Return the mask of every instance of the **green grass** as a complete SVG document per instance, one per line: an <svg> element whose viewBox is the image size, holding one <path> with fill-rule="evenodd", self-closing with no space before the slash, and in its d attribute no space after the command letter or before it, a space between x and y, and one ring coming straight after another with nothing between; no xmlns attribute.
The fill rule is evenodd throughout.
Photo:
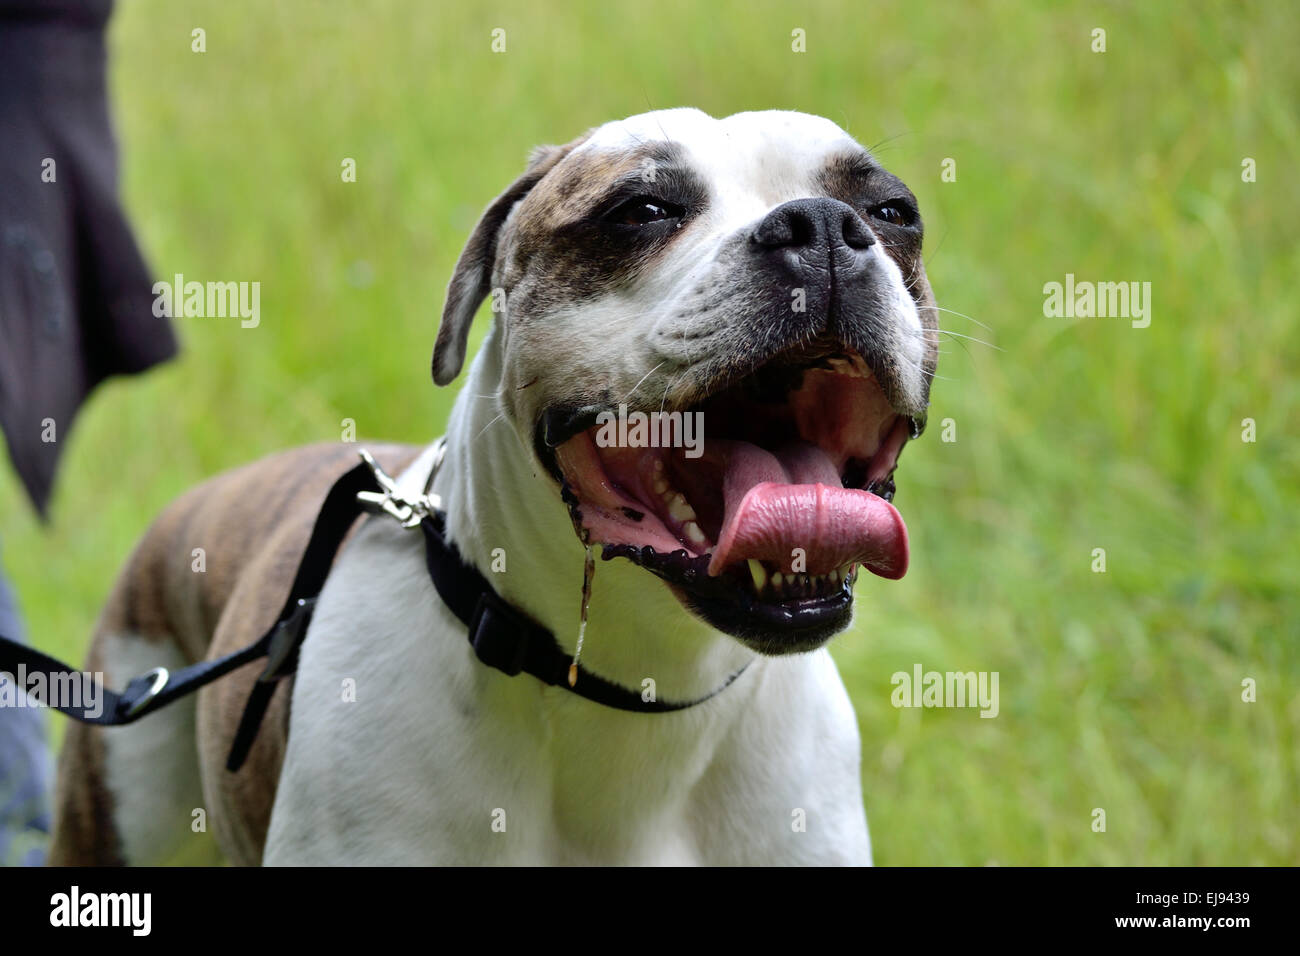
<svg viewBox="0 0 1300 956"><path fill-rule="evenodd" d="M927 436L905 454L897 499L911 530L915 563L903 583L861 582L857 626L834 645L861 722L867 801L878 863L1216 864L1300 862L1300 750L1298 352L1295 297L1300 31L1289 4L1179 3L1040 5L678 3L456 5L135 1L121 6L112 31L112 86L124 155L124 194L157 275L262 281L262 326L244 331L234 319L183 319L184 360L141 380L115 382L97 395L70 437L51 528L37 527L8 472L0 480L4 557L39 645L78 659L116 570L154 514L180 490L217 471L294 443L337 439L345 417L364 435L424 442L441 431L453 394L432 387L427 364L449 269L480 208L517 173L529 148L647 108L694 104L718 116L753 108L798 108L838 120L915 189L927 221L927 263L939 303L992 327L945 314L945 328L995 342L1001 352L959 338L946 341ZM999 671L1002 713L988 721L972 710L894 710L889 676L912 668ZM1119 319L1045 319L1042 286L1070 272L1082 279L1151 281L1154 319L1146 330ZM340 183L341 158L357 159L358 183ZM207 29L207 53L189 52L191 28ZM506 28L507 53L490 53L490 30ZM1107 53L1090 51L1092 28L1107 29ZM1242 157L1257 160L1258 182L1241 182ZM807 54L790 52L793 28L807 30ZM1091 832L1092 808L1107 810L1107 833ZM1242 443L1241 419L1257 421L1258 442ZM1258 681L1258 702L1240 701L1245 677ZM957 182L940 181L943 158L956 159ZM1089 570L1097 547L1107 549L1107 573ZM941 421L951 418L958 440L941 442Z"/></svg>

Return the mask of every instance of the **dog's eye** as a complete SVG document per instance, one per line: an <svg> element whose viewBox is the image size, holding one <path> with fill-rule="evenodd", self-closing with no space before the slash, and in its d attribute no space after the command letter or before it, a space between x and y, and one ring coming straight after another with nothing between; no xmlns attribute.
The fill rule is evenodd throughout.
<svg viewBox="0 0 1300 956"><path fill-rule="evenodd" d="M914 220L914 214L908 206L900 201L892 201L875 206L869 210L871 216L889 224L903 226L910 225Z"/></svg>
<svg viewBox="0 0 1300 956"><path fill-rule="evenodd" d="M618 224L630 226L642 226L657 222L680 218L684 213L683 208L667 201L645 197L638 197L621 204L612 210L606 217L608 221Z"/></svg>

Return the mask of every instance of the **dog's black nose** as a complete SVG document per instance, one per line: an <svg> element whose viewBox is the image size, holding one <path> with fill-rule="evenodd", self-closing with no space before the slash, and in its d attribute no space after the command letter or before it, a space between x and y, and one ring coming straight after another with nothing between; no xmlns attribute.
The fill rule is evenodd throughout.
<svg viewBox="0 0 1300 956"><path fill-rule="evenodd" d="M810 198L787 202L773 209L754 229L752 239L757 245L769 249L821 248L831 252L844 247L860 250L869 248L876 241L873 233L858 213L844 202L827 198Z"/></svg>

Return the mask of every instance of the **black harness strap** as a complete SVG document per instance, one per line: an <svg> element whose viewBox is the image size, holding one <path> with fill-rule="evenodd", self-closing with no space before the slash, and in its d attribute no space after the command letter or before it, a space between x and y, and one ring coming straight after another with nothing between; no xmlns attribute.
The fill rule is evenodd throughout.
<svg viewBox="0 0 1300 956"><path fill-rule="evenodd" d="M379 489L380 485L369 465L363 462L341 477L329 491L318 515L288 596L275 625L254 646L264 645L262 652L268 659L265 669L251 692L228 755L227 770L236 771L241 767L254 740L279 679L296 671L299 648L306 635L317 596L321 591L343 539L363 508L358 499L360 493Z"/></svg>
<svg viewBox="0 0 1300 956"><path fill-rule="evenodd" d="M551 686L559 686L589 700L616 709L644 713L663 713L685 709L704 702L728 687L745 668L733 673L725 683L704 697L682 703L647 699L642 694L597 676L577 665L578 679L570 686L569 672L572 661L550 631L501 599L483 575L462 560L457 547L445 537L445 513L436 510L420 522L425 537L427 570L443 602L468 628L469 641L480 661L510 676L525 672Z"/></svg>
<svg viewBox="0 0 1300 956"><path fill-rule="evenodd" d="M130 681L120 694L101 687L101 702L93 715L87 703L54 702L55 710L82 722L108 726L129 724L250 662L266 657L267 662L251 693L235 735L227 762L227 770L238 771L249 753L278 681L294 673L316 602L342 542L357 517L368 509L357 496L370 497L371 503L391 496L393 483L367 460L339 478L325 497L287 598L275 624L254 643L234 653L170 672L159 667ZM485 577L464 562L457 548L445 536L445 513L432 507L418 521L425 540L427 569L440 598L468 628L468 639L478 659L512 677L525 672L551 686L558 686L604 706L641 713L664 713L692 707L717 695L743 673L743 667L707 696L687 702L657 701L577 667L577 682L569 684L570 660L551 632L502 600ZM0 672L44 674L47 687L66 686L69 680L92 681L93 677L0 634Z"/></svg>

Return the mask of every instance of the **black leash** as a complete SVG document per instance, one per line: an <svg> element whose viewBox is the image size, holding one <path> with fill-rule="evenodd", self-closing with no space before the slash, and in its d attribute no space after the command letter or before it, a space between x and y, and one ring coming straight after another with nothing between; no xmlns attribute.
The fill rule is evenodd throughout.
<svg viewBox="0 0 1300 956"><path fill-rule="evenodd" d="M250 696L233 743L226 767L237 771L247 755L278 680L296 669L298 648L304 638L314 605L344 536L362 509L356 495L380 487L368 463L361 463L344 475L331 487L322 506L284 606L274 625L253 644L223 657L197 663L173 672L158 667L130 681L120 694L102 687L96 713L92 714L86 702L56 701L49 707L85 723L113 726L131 723L253 661L266 657L267 663ZM62 663L30 647L0 636L0 670L16 675L20 667L30 674L44 674L46 688L93 681L93 676Z"/></svg>
<svg viewBox="0 0 1300 956"><path fill-rule="evenodd" d="M408 528L419 527L425 537L427 569L440 598L468 628L468 639L479 661L512 676L524 673L605 706L639 713L665 713L689 708L710 699L732 683L744 667L707 696L686 703L653 700L580 668L575 683L569 681L571 660L550 631L501 599L481 572L464 563L457 548L446 537L444 514L435 495L411 501L399 495L391 478L363 451L363 462L339 478L326 495L284 605L274 625L254 643L228 655L173 671L158 667L130 681L120 694L101 687L98 713L92 714L86 703L55 702L52 708L81 722L110 726L129 724L255 660L268 659L246 705L227 760L227 770L237 771L246 759L279 680L294 673L317 599L348 530L363 512L389 514ZM26 645L0 636L0 672L44 675L46 688L94 680L92 675L70 667Z"/></svg>

